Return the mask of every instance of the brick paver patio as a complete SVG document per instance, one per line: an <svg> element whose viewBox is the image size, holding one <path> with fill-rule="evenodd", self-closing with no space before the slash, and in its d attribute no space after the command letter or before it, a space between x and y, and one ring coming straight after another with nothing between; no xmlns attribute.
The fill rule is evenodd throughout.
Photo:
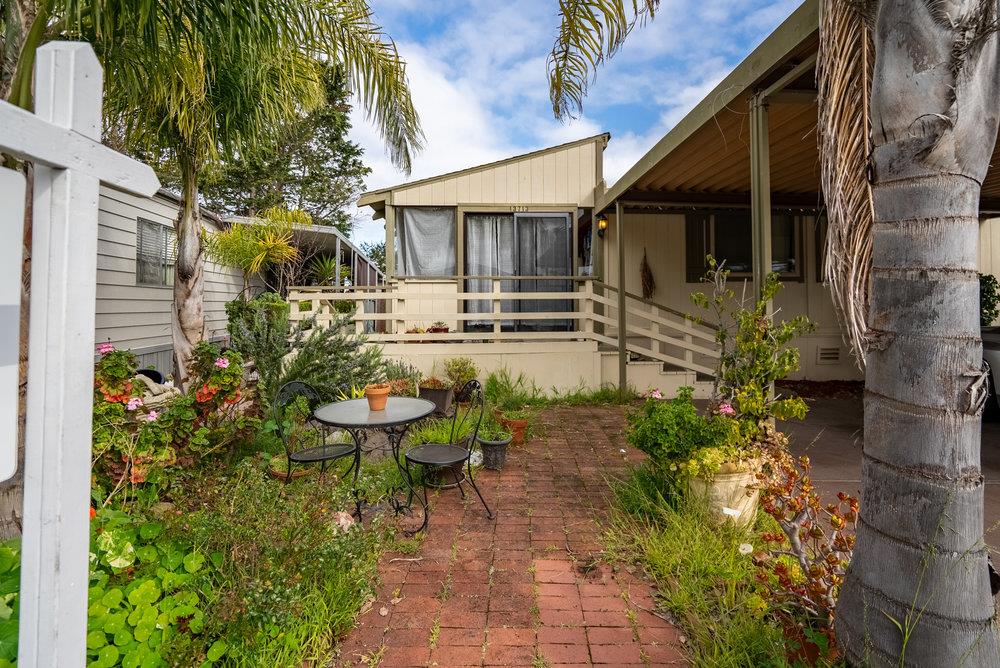
<svg viewBox="0 0 1000 668"><path fill-rule="evenodd" d="M503 473L484 472L476 478L498 517L490 523L474 494L463 503L457 490L444 490L431 500L430 528L417 555L387 555L381 567L382 581L376 601L342 643L339 666L469 666L645 666L684 665L679 631L654 613L650 587L637 575L601 562L600 523L608 508L610 492L604 478L621 472L636 453L623 454L622 412L619 408L561 407L542 412L538 436L525 446L511 449Z"/></svg>

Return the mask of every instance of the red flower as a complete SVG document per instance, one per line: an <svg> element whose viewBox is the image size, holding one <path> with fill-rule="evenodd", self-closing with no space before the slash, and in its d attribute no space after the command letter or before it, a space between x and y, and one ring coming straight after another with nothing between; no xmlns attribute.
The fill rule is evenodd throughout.
<svg viewBox="0 0 1000 668"><path fill-rule="evenodd" d="M96 516L96 511L93 507L89 507L89 516L92 521Z"/></svg>

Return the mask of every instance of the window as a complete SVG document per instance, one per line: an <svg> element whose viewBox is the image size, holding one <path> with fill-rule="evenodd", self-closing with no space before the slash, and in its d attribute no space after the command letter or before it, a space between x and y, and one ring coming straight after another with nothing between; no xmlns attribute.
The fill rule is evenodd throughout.
<svg viewBox="0 0 1000 668"><path fill-rule="evenodd" d="M753 243L751 221L749 213L711 213L690 213L686 215L685 229L686 261L686 282L698 282L706 271L705 256L710 254L718 260L726 262L726 266L735 277L749 277L753 270ZM801 240L801 227L799 219L791 214L773 212L772 217L772 270L787 279L801 278L800 256Z"/></svg>
<svg viewBox="0 0 1000 668"><path fill-rule="evenodd" d="M138 219L137 224L136 268L136 281L138 285L161 286L173 286L174 265L176 254L175 232L171 227L142 219Z"/></svg>
<svg viewBox="0 0 1000 668"><path fill-rule="evenodd" d="M425 276L429 277L452 276L456 274L456 234L455 209L446 207L405 207L397 220L395 242L396 273L400 276Z"/></svg>

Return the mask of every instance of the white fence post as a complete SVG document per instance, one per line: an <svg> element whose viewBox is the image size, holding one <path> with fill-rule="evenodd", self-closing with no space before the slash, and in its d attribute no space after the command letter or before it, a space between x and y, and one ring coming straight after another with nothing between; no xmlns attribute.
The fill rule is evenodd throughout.
<svg viewBox="0 0 1000 668"><path fill-rule="evenodd" d="M89 580L89 509L91 462L91 434L99 184L103 180L135 194L152 196L160 185L150 167L119 154L100 144L101 120L102 70L89 44L57 41L38 49L35 70L36 115L0 101L0 150L34 163L30 333L26 435L18 664L23 667L84 667L86 660L87 600ZM0 357L9 355L12 342L0 340ZM15 206L23 217L23 199L5 204ZM20 249L19 237L5 240ZM1 436L16 439L16 431Z"/></svg>
<svg viewBox="0 0 1000 668"><path fill-rule="evenodd" d="M99 181L96 175L36 165L34 187L27 433L24 480L24 524L20 621L19 666L84 666L89 574L89 507ZM36 73L36 116L99 141L101 129L102 70L89 46L69 44L38 49Z"/></svg>

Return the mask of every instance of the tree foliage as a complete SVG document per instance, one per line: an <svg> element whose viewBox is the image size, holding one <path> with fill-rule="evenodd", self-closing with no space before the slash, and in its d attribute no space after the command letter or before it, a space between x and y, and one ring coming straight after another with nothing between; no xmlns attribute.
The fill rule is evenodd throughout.
<svg viewBox="0 0 1000 668"><path fill-rule="evenodd" d="M292 244L292 223L297 220L308 222L308 216L302 212L273 208L264 212L255 222L237 223L222 231L205 236L205 251L208 257L220 264L236 267L242 270L244 283L244 297L252 277L263 276L270 269L292 261L297 257L298 251Z"/></svg>
<svg viewBox="0 0 1000 668"><path fill-rule="evenodd" d="M306 211L315 224L334 226L348 234L352 226L348 208L363 188L365 178L371 171L362 160L363 149L348 139L350 106L346 82L340 68L325 65L320 72L325 101L308 113L302 113L278 129L276 136L256 153L236 156L206 170L201 182L206 203L212 210L229 215L253 215L272 207L285 207Z"/></svg>
<svg viewBox="0 0 1000 668"><path fill-rule="evenodd" d="M384 240L377 242L362 242L360 245L361 250L371 259L375 262L379 269L384 274L386 271L386 245Z"/></svg>

